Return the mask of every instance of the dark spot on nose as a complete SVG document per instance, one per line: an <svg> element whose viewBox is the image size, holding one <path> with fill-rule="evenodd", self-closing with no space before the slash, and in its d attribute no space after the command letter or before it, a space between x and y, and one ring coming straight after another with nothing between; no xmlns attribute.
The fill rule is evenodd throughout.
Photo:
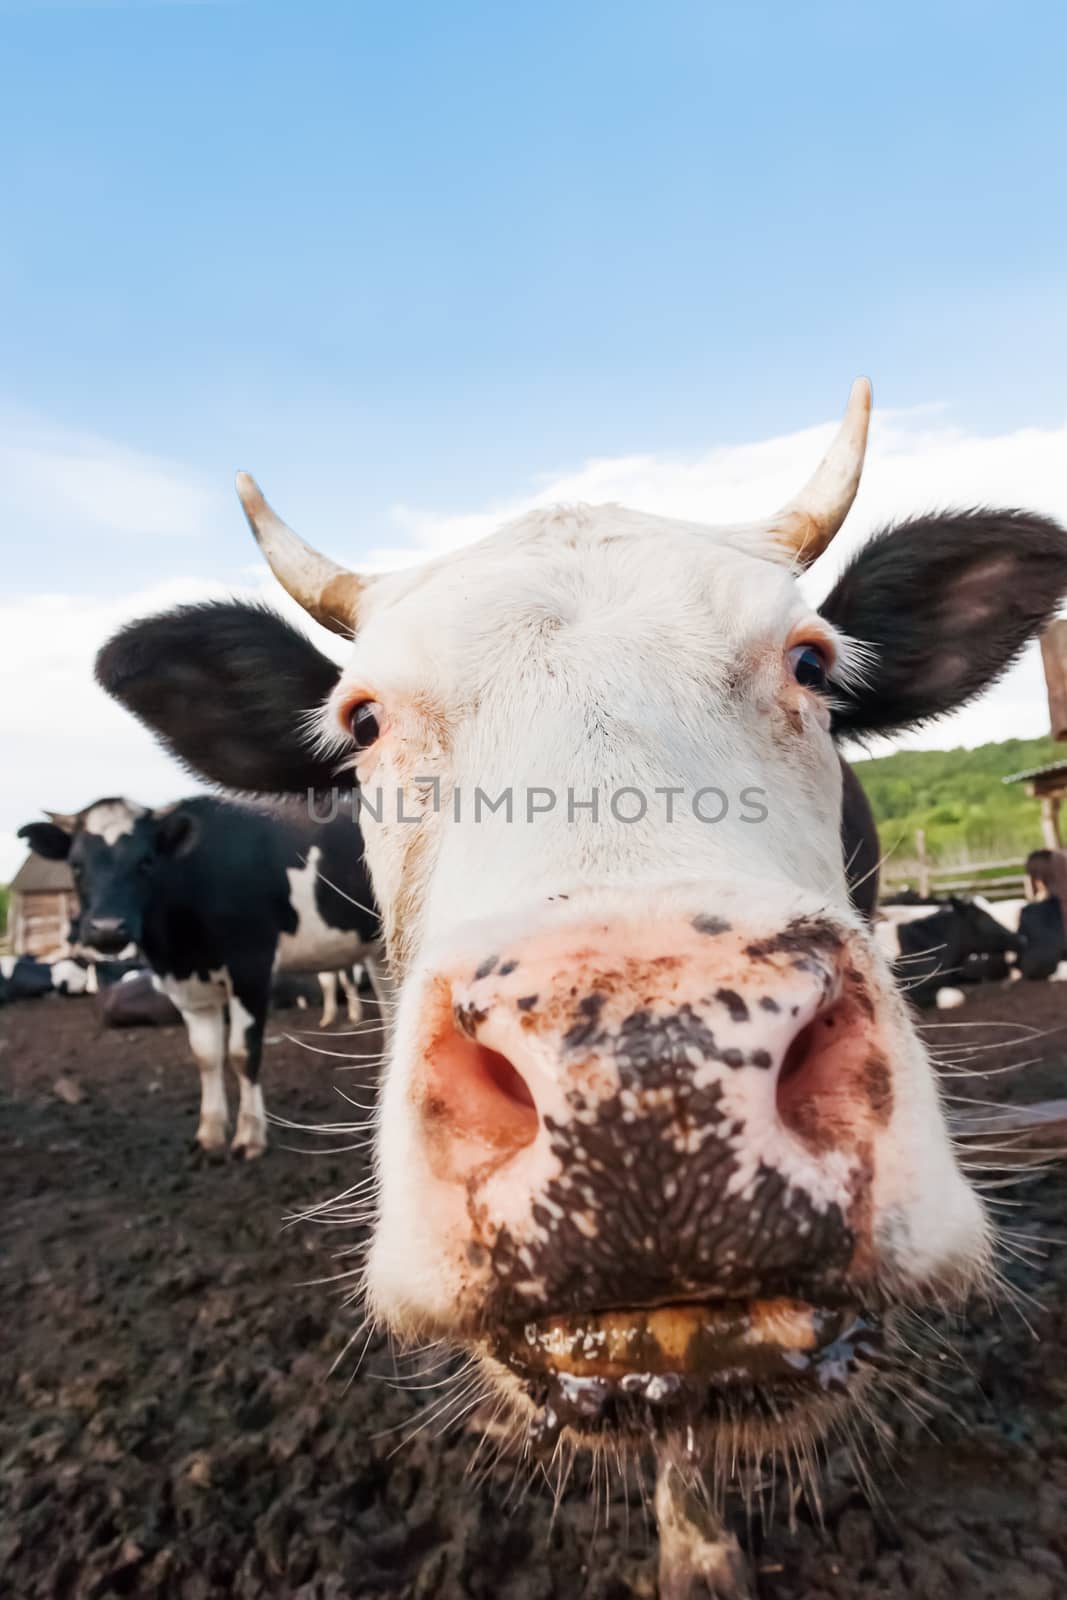
<svg viewBox="0 0 1067 1600"><path fill-rule="evenodd" d="M723 918L708 914L700 914L693 918L692 925L696 932L709 936L713 936L729 932L731 928L731 924Z"/></svg>
<svg viewBox="0 0 1067 1600"><path fill-rule="evenodd" d="M736 1022L748 1022L750 1014L748 1006L744 999L736 991L726 988L720 988L716 993L715 998L726 1007L732 1020Z"/></svg>
<svg viewBox="0 0 1067 1600"><path fill-rule="evenodd" d="M592 1039L596 1031L599 1017L605 1002L604 994L592 993L581 1000L577 1008L578 1019L564 1035L562 1043L565 1048L572 1049L587 1045Z"/></svg>
<svg viewBox="0 0 1067 1600"><path fill-rule="evenodd" d="M745 953L754 960L765 960L777 954L788 954L800 960L827 956L839 950L842 944L842 937L831 923L820 917L796 917L779 933L766 938L754 941L747 945Z"/></svg>
<svg viewBox="0 0 1067 1600"><path fill-rule="evenodd" d="M506 977L516 970L518 962L514 960L508 960L499 968L499 977Z"/></svg>
<svg viewBox="0 0 1067 1600"><path fill-rule="evenodd" d="M475 972L475 981L480 980L490 975L497 966L498 956L494 954L482 962Z"/></svg>
<svg viewBox="0 0 1067 1600"><path fill-rule="evenodd" d="M487 1010L470 1003L465 1005L458 1005L453 1008L456 1023L461 1032L473 1039L479 1027L487 1015Z"/></svg>
<svg viewBox="0 0 1067 1600"><path fill-rule="evenodd" d="M887 1062L883 1056L873 1052L864 1065L864 1084L872 1112L879 1122L884 1123L888 1122L892 1110L893 1100L892 1078Z"/></svg>
<svg viewBox="0 0 1067 1600"><path fill-rule="evenodd" d="M516 1003L519 1011L530 1011L536 1004L539 997L535 994L519 998Z"/></svg>
<svg viewBox="0 0 1067 1600"><path fill-rule="evenodd" d="M759 1003L761 1008L766 1011L772 1013L778 1013L780 1009L778 1002L772 996L762 996Z"/></svg>

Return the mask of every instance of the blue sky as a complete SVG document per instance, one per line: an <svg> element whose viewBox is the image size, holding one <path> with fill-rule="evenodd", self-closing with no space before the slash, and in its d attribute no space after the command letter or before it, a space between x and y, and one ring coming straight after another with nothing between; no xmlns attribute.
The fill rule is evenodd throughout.
<svg viewBox="0 0 1067 1600"><path fill-rule="evenodd" d="M1061 419L1067 354L1063 7L986 5L586 4L47 4L0 4L0 130L7 169L0 264L5 330L0 396L19 411L186 463L227 488L235 465L252 464L286 503L336 509L373 544L397 500L454 508L502 495L590 454L686 449L773 434L837 413L854 372L871 371L882 406L945 401L962 424L994 428ZM92 582L95 556L57 536L52 556L75 581ZM122 565L161 571L172 553L128 540ZM45 552L35 543L7 578L34 588Z"/></svg>
<svg viewBox="0 0 1067 1600"><path fill-rule="evenodd" d="M22 777L0 819L0 839L29 802L70 808L87 800L56 751L55 724L63 709L145 796L181 783L118 711L90 700L90 644L132 607L251 579L253 552L230 489L235 467L251 468L296 527L345 559L439 547L495 509L553 493L642 494L649 509L714 516L742 480L757 515L779 492L759 477L791 439L801 479L819 455L811 430L839 416L852 376L869 373L890 433L859 519L952 499L1000 498L1066 513L1067 341L1064 64L1067 11L1060 5L695 3L383 4L0 0L0 298L0 508L5 542L0 618L27 718L0 731ZM960 739L1045 720L1033 673L997 723L966 725ZM79 782L96 785L87 753Z"/></svg>

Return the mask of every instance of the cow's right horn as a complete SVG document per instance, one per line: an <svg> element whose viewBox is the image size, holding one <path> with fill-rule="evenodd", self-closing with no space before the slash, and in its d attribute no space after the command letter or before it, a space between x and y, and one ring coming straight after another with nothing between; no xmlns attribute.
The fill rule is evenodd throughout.
<svg viewBox="0 0 1067 1600"><path fill-rule="evenodd" d="M244 471L236 475L236 490L255 537L274 575L290 595L312 618L331 631L347 636L354 632L357 624L358 604L362 583L359 577L311 548L280 519L267 502L254 479Z"/></svg>

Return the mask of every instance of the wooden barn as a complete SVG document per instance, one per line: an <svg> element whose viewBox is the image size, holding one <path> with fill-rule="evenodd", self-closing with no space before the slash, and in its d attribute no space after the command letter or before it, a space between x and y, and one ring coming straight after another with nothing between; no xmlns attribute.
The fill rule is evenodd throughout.
<svg viewBox="0 0 1067 1600"><path fill-rule="evenodd" d="M8 917L8 933L14 955L49 956L66 942L71 919L78 911L78 899L69 865L64 861L51 861L30 853L10 884L10 901Z"/></svg>

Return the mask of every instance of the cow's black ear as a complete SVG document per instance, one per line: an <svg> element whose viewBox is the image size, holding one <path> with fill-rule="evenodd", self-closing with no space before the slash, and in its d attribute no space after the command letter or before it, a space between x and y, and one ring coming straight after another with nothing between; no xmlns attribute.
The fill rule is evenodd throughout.
<svg viewBox="0 0 1067 1600"><path fill-rule="evenodd" d="M126 626L101 649L96 664L97 681L159 736L167 748L193 771L229 789L262 793L292 793L352 786L352 773L335 774L335 763L316 754L307 733L308 716L321 706L336 684L340 669L276 613L260 606L227 602L186 606Z"/></svg>
<svg viewBox="0 0 1067 1600"><path fill-rule="evenodd" d="M200 831L198 821L188 812L178 809L166 812L157 817L155 837L156 849L160 855L178 857L188 854L196 844Z"/></svg>
<svg viewBox="0 0 1067 1600"><path fill-rule="evenodd" d="M31 851L46 859L55 860L64 860L68 857L72 842L72 836L62 828L54 824L33 822L18 828L17 837L26 840Z"/></svg>
<svg viewBox="0 0 1067 1600"><path fill-rule="evenodd" d="M983 509L918 518L879 533L851 562L819 610L829 622L870 650L863 681L838 689L833 731L842 735L884 734L910 727L960 707L994 682L1055 613L1067 589L1067 532L1051 519L1019 511Z"/></svg>

